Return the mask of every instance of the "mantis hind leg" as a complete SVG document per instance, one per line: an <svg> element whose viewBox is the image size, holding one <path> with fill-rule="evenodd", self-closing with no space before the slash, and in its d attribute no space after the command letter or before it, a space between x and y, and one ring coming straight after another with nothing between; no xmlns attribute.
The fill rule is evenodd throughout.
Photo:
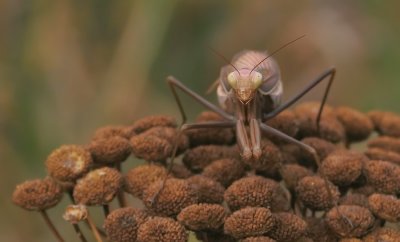
<svg viewBox="0 0 400 242"><path fill-rule="evenodd" d="M336 68L332 67L327 70L321 74L316 78L309 83L306 87L293 97L281 105L279 107L268 113L263 115L263 120L268 120L274 117L292 105L296 102L315 87L316 86L324 80L328 80L328 83L325 89L317 116L316 121L317 130L319 131L320 121L323 110L325 104L332 84L336 73ZM329 79L325 78L329 77Z"/></svg>
<svg viewBox="0 0 400 242"><path fill-rule="evenodd" d="M308 145L289 136L284 133L265 124L260 122L260 129L266 133L279 137L289 142L297 145L304 149L312 155L318 167L318 171L319 171L321 176L324 180L324 185L328 195L329 199L329 201L332 201L335 208L339 214L341 214L341 217L344 220L350 225L353 230L354 226L352 222L346 216L342 215L341 213L338 208L338 201L335 201L331 190L329 187L329 181L323 173L319 168L321 167L321 162L318 154L314 148ZM282 165L281 163L279 164L280 172L282 172Z"/></svg>

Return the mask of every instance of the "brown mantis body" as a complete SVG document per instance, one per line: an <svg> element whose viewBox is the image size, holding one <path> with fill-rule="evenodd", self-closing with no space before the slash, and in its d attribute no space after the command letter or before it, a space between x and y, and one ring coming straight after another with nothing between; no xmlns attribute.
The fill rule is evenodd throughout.
<svg viewBox="0 0 400 242"><path fill-rule="evenodd" d="M241 155L244 160L255 159L259 159L261 155L261 141L262 133L273 135L301 147L313 155L316 164L320 167L320 161L316 150L312 147L280 131L265 124L266 121L274 117L289 107L301 98L316 86L324 80L328 80L316 120L317 130L319 130L319 124L324 105L336 72L334 67L328 69L321 74L289 100L281 104L281 99L283 91L279 68L275 61L270 57L281 49L303 37L290 42L268 55L264 52L252 51L244 51L235 56L231 62L227 61L229 65L224 66L221 70L218 81L217 92L220 107L211 103L187 87L175 78L170 75L167 80L179 108L182 118L182 124L179 131L179 136L184 132L191 129L214 128L235 128L236 132L236 139ZM186 115L176 89L179 89L188 95L208 109L214 111L225 119L222 121L213 121L188 124ZM171 170L177 149L177 142L176 142L169 166ZM321 173L325 180L325 186L330 197L333 198L327 179ZM160 190L152 199L152 203L156 202L159 192L164 188L161 186Z"/></svg>

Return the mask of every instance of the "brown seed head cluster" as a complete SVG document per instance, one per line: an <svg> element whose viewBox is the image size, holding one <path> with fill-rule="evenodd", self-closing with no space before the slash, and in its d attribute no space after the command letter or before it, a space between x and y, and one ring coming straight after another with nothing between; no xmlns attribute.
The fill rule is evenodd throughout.
<svg viewBox="0 0 400 242"><path fill-rule="evenodd" d="M117 242L138 241L186 241L195 236L198 241L216 242L255 241L299 242L324 241L328 242L399 241L400 203L400 116L389 112L374 111L366 114L349 107L335 107L325 106L318 129L316 123L319 103L301 103L292 110L286 110L265 123L311 147L307 150L282 138L262 134L261 145L262 153L260 159L242 159L233 128L212 128L192 130L179 135L176 120L169 116L158 115L143 118L130 125L120 125L106 126L98 129L86 145L65 145L53 151L45 162L49 176L42 180L33 180L18 185L13 195L13 202L27 210L45 210L57 204L65 191L72 196L71 204L66 209L64 218L75 226L82 220L90 221L86 206L102 206L107 216L104 221L95 221L96 225L103 224L104 230L98 229L104 240ZM210 122L224 120L213 112L202 112L196 122ZM171 156L176 147L175 163L171 164ZM144 164L129 164L131 155L134 161ZM366 141L367 147L356 143ZM130 169L122 169L128 164ZM133 200L125 197L134 196Z"/></svg>
<svg viewBox="0 0 400 242"><path fill-rule="evenodd" d="M84 175L89 170L92 163L92 158L90 153L80 146L74 145L64 145L59 148L53 151L48 157L46 161L46 165L49 175L62 182L74 182L78 178Z"/></svg>
<svg viewBox="0 0 400 242"><path fill-rule="evenodd" d="M137 242L172 242L170 241L179 242L186 242L188 238L187 232L183 226L178 222L170 218L158 217L150 218L140 225L138 230L137 237Z"/></svg>
<svg viewBox="0 0 400 242"><path fill-rule="evenodd" d="M107 234L107 236L110 241L127 242L132 241L136 241L139 226L146 220L147 216L146 212L135 208L129 207L124 208L120 208L113 211L108 215L104 222L104 228Z"/></svg>
<svg viewBox="0 0 400 242"><path fill-rule="evenodd" d="M58 204L62 198L63 194L63 191L60 185L51 178L47 177L44 179L38 179L27 181L17 186L12 196L12 199L15 204L25 209L30 210L45 210L54 206Z"/></svg>
<svg viewBox="0 0 400 242"><path fill-rule="evenodd" d="M73 195L76 202L87 205L99 205L108 204L117 194L121 188L123 183L123 179L121 174L115 169L106 167L103 167L90 172L84 177L78 180L76 185L74 189Z"/></svg>

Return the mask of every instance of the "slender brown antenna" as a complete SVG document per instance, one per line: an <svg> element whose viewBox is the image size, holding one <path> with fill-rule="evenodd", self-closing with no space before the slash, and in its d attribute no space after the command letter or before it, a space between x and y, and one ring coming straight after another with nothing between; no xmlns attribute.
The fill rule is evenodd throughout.
<svg viewBox="0 0 400 242"><path fill-rule="evenodd" d="M260 61L258 64L254 66L250 73L252 73L255 69L256 68L263 62L267 59L275 54L284 48L302 38L306 36L307 35L303 35L285 44L276 50L274 51L269 55Z"/></svg>
<svg viewBox="0 0 400 242"><path fill-rule="evenodd" d="M240 76L240 73L238 69L224 56L214 49L212 47L208 46L208 47L212 52L223 60L228 64L234 68L238 73Z"/></svg>

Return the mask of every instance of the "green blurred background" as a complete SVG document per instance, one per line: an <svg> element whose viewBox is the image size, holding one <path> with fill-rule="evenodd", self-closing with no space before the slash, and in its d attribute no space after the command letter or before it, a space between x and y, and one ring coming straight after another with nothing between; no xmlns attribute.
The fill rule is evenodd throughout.
<svg viewBox="0 0 400 242"><path fill-rule="evenodd" d="M38 214L26 212L11 203L10 196L16 184L28 179L46 176L43 162L51 150L65 143L83 144L89 141L92 133L98 127L108 124L127 124L145 115L163 113L179 116L173 99L165 82L165 76L172 74L198 93L204 93L207 88L217 77L223 62L207 48L211 46L230 59L238 51L245 49L273 50L305 33L306 37L287 48L275 56L281 68L285 89L286 98L300 90L307 82L332 65L339 70L328 102L335 105L348 105L362 110L381 109L400 112L400 67L400 28L399 1L358 0L352 1L281 1L250 0L246 1L177 0L95 1L2 0L0 4L0 184L2 198L0 202L0 241L55 241ZM76 241L71 228L60 218L65 202L57 208L50 210L50 215L69 241ZM202 109L190 99L184 98L191 119ZM321 96L322 88L318 88L305 98L317 100ZM210 95L209 100L215 100L215 95Z"/></svg>

